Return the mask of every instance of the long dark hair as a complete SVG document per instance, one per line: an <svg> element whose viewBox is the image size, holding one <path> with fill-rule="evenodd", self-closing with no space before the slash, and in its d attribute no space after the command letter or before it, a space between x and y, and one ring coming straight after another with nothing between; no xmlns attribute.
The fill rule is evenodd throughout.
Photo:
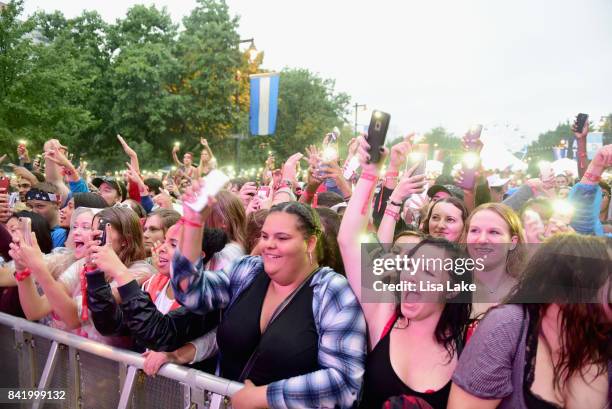
<svg viewBox="0 0 612 409"><path fill-rule="evenodd" d="M316 258L320 265L328 266L330 261L326 259L322 237L322 228L320 218L317 212L311 206L295 201L290 201L278 204L271 207L269 214L280 212L291 214L296 216L298 220L298 228L302 233L305 239L307 239L312 236L316 236L317 240L315 251Z"/></svg>
<svg viewBox="0 0 612 409"><path fill-rule="evenodd" d="M441 315L435 329L434 334L436 341L446 349L451 359L462 345L469 322L472 308L471 297L466 294L458 294L453 299L446 302ZM427 236L412 248L412 244L407 255L411 259L417 251L425 245L430 245L444 250L446 258L453 260L453 265L455 265L455 260L460 258L467 259L469 257L459 245L442 238L438 238ZM461 274L453 272L449 272L450 280L451 284L464 282L471 283L473 275L471 271L466 271ZM396 305L398 316L401 316L401 306L399 299Z"/></svg>
<svg viewBox="0 0 612 409"><path fill-rule="evenodd" d="M323 229L322 237L324 248L325 258L328 263L328 266L333 268L339 274L345 275L344 266L341 257L337 237L341 220L341 216L337 213L329 208L325 207L318 207L314 210L318 213Z"/></svg>
<svg viewBox="0 0 612 409"><path fill-rule="evenodd" d="M590 365L596 365L599 376L607 370L608 361L612 359L612 326L605 316L599 297L602 289L609 283L611 261L603 239L575 234L557 234L544 242L531 258L519 282L505 303L522 304L539 331L542 318L551 304L557 304L561 312L560 334L562 333L560 359L553 367L555 385L559 388L575 374L585 375L583 370Z"/></svg>
<svg viewBox="0 0 612 409"><path fill-rule="evenodd" d="M426 234L431 234L429 231L429 221L433 212L433 210L438 204L443 203L447 203L451 204L455 207L461 211L461 218L464 226L468 217L469 213L464 203L460 200L454 197L447 197L436 201L430 206L425 219L423 222L423 232Z"/></svg>
<svg viewBox="0 0 612 409"><path fill-rule="evenodd" d="M20 211L11 216L18 218L29 218L31 221L31 230L35 233L37 241L42 253L46 254L50 253L53 247L52 242L51 236L51 232L47 221L43 217L36 213L29 211Z"/></svg>

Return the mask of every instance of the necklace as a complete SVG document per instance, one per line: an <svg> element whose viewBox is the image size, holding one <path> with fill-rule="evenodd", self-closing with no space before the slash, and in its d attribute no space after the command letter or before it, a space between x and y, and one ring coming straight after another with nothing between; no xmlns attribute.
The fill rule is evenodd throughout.
<svg viewBox="0 0 612 409"><path fill-rule="evenodd" d="M481 285L486 289L489 294L492 294L497 292L497 291L506 280L507 279L507 275L505 272L504 275L499 281L495 287L494 289L489 288L488 286L484 284L481 280L479 280Z"/></svg>

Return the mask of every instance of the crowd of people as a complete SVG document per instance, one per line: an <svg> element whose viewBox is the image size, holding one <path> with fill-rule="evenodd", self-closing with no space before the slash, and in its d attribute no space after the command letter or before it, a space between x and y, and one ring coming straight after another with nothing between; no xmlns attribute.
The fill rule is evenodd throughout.
<svg viewBox="0 0 612 409"><path fill-rule="evenodd" d="M327 136L320 145L292 155L278 167L270 156L257 178L232 178L220 192L203 193L221 166L204 138L198 166L193 165L195 154L187 151L180 162L178 143L171 151L176 170L145 179L136 153L120 135L117 143L129 161L121 178L108 173L96 178L70 160L69 149L56 139L47 140L39 159L31 160L26 144L18 144L19 164L0 176L0 311L144 354L144 373L154 376L165 363L183 364L245 384L231 399L233 408L434 408L465 409L605 408L612 400L612 259L610 185L601 177L612 164L612 144L601 147L579 176L543 169L537 179L514 175L505 170L478 170L471 185L465 172L424 173L409 159L417 147L412 134L380 153L381 160L372 162L367 133L349 141L347 158L339 159L337 141ZM461 275L443 268L419 268L412 272L391 269L381 278L386 284L410 282L476 284L470 295L446 290L431 298L422 290L395 291L384 301L368 283L367 262L400 255L416 259L483 259L483 267ZM577 139L586 138L588 127L574 130ZM205 194L207 204L200 211L194 204ZM300 162L308 166L301 181Z"/></svg>

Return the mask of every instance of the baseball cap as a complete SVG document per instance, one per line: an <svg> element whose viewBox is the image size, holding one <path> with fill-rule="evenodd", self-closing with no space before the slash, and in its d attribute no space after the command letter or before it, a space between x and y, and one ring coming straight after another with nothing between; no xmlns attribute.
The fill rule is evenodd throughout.
<svg viewBox="0 0 612 409"><path fill-rule="evenodd" d="M446 193L454 197L463 201L464 199L464 195L463 190L456 186L449 184L444 185L434 185L427 190L427 197L432 198L437 193L441 191Z"/></svg>
<svg viewBox="0 0 612 409"><path fill-rule="evenodd" d="M127 193L126 187L123 182L117 180L111 177L99 177L92 179L92 183L95 187L99 189L102 184L105 183L113 187L120 195L122 201L126 199Z"/></svg>

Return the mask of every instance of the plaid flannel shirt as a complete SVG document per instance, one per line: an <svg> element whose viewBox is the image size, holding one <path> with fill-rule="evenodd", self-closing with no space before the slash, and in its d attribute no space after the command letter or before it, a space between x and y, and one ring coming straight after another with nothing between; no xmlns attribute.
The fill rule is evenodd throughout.
<svg viewBox="0 0 612 409"><path fill-rule="evenodd" d="M318 354L319 364L323 369L303 375L274 382L268 385L267 396L269 408L350 408L357 399L365 369L366 341L366 324L361 308L346 279L329 268L325 267L316 272L311 282L313 289L313 313L319 337ZM258 274L264 274L262 258L253 256L245 256L224 270L216 272L204 271L201 260L195 265L177 252L173 261L173 273L172 283L176 298L180 303L193 312L205 313L211 310L230 307L243 291L249 287ZM181 290L179 284L183 279L187 279L189 284L186 291Z"/></svg>

